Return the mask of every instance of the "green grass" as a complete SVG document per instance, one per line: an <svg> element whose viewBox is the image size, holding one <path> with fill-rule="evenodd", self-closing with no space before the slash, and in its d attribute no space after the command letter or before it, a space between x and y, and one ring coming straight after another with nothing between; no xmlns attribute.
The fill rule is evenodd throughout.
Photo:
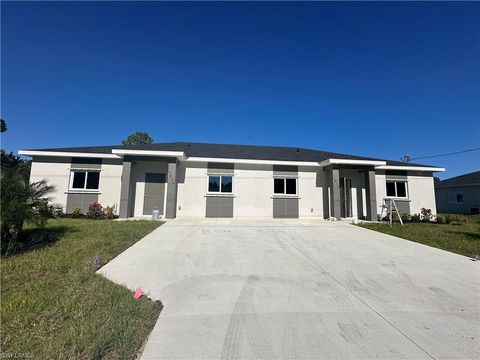
<svg viewBox="0 0 480 360"><path fill-rule="evenodd" d="M463 225L424 223L407 223L403 226L396 222L392 227L388 224L373 223L361 224L359 226L420 243L452 252L470 257L474 257L476 254L480 255L480 215L463 216L468 219L468 224Z"/></svg>
<svg viewBox="0 0 480 360"><path fill-rule="evenodd" d="M154 325L161 309L161 304L145 298L134 300L132 292L96 274L91 267L96 254L105 262L111 259L160 225L158 222L140 221L126 222L71 219L50 220L43 233L51 241L44 246L2 259L1 264L1 352L6 353L27 353L28 358L45 359L87 358L128 359L134 358ZM37 229L29 229L33 238L40 233Z"/></svg>

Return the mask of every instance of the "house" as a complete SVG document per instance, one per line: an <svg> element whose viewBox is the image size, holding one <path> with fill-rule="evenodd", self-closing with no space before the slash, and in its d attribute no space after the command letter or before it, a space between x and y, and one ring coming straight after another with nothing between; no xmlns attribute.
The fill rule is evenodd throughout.
<svg viewBox="0 0 480 360"><path fill-rule="evenodd" d="M423 206L436 212L433 173L445 170L437 167L298 148L175 142L133 146L104 146L26 150L18 154L32 157L31 182L45 179L57 188L52 201L62 206L70 214L75 207L87 212L89 204L98 202L105 206L114 206L120 218L151 216L153 210L158 209L163 218L197 217L316 218L357 219L377 220L384 198L397 198L401 212L418 213Z"/></svg>
<svg viewBox="0 0 480 360"><path fill-rule="evenodd" d="M448 213L475 214L479 214L480 210L480 171L478 171L443 180L435 183L435 192L438 211Z"/></svg>

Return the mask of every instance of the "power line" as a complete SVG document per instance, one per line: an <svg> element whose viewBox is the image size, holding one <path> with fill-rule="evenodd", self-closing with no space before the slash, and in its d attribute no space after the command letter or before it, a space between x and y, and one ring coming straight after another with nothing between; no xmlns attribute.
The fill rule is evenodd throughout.
<svg viewBox="0 0 480 360"><path fill-rule="evenodd" d="M425 159L430 158L434 158L439 157L452 155L465 153L475 151L480 150L480 146L476 148L470 149L454 152L442 154L427 156L418 157L414 157L410 158L410 156L406 155L401 159L407 162L411 160Z"/></svg>

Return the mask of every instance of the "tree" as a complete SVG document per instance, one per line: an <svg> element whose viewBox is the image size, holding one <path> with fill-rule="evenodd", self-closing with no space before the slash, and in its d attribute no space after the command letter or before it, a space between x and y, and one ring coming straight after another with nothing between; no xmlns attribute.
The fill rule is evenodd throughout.
<svg viewBox="0 0 480 360"><path fill-rule="evenodd" d="M149 144L153 143L153 139L145 132L135 132L122 141L123 146L124 145L134 145Z"/></svg>
<svg viewBox="0 0 480 360"><path fill-rule="evenodd" d="M50 199L47 195L54 190L54 186L48 185L45 180L29 183L30 167L31 163L12 153L7 155L3 149L1 150L0 193L1 215L1 253L7 254L16 250L18 243L19 236L22 231L25 222L31 222L42 227L46 224L47 219L51 216L51 210L48 204ZM6 126L2 119L2 132L6 130Z"/></svg>
<svg viewBox="0 0 480 360"><path fill-rule="evenodd" d="M42 227L46 224L47 219L52 215L48 203L50 199L47 195L54 190L54 186L46 184L46 180L30 183L25 175L25 162L19 157L11 154L7 155L2 154L2 158L8 158L8 166L2 167L0 178L1 195L1 232L2 252L4 253L14 249L25 222L30 222Z"/></svg>
<svg viewBox="0 0 480 360"><path fill-rule="evenodd" d="M0 132L2 132L2 133L6 131L7 129L6 123L4 119L0 119Z"/></svg>

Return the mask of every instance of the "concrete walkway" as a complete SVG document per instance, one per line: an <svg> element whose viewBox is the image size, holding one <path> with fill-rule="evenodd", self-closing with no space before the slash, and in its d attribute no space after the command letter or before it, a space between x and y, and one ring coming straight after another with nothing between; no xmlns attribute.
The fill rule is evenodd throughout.
<svg viewBox="0 0 480 360"><path fill-rule="evenodd" d="M99 271L107 277L132 289L141 287L150 292L150 297L163 302L164 308L145 348L142 359L449 359L480 359L480 264L465 257L343 223L300 220L205 220L173 220L162 226L113 260Z"/></svg>

